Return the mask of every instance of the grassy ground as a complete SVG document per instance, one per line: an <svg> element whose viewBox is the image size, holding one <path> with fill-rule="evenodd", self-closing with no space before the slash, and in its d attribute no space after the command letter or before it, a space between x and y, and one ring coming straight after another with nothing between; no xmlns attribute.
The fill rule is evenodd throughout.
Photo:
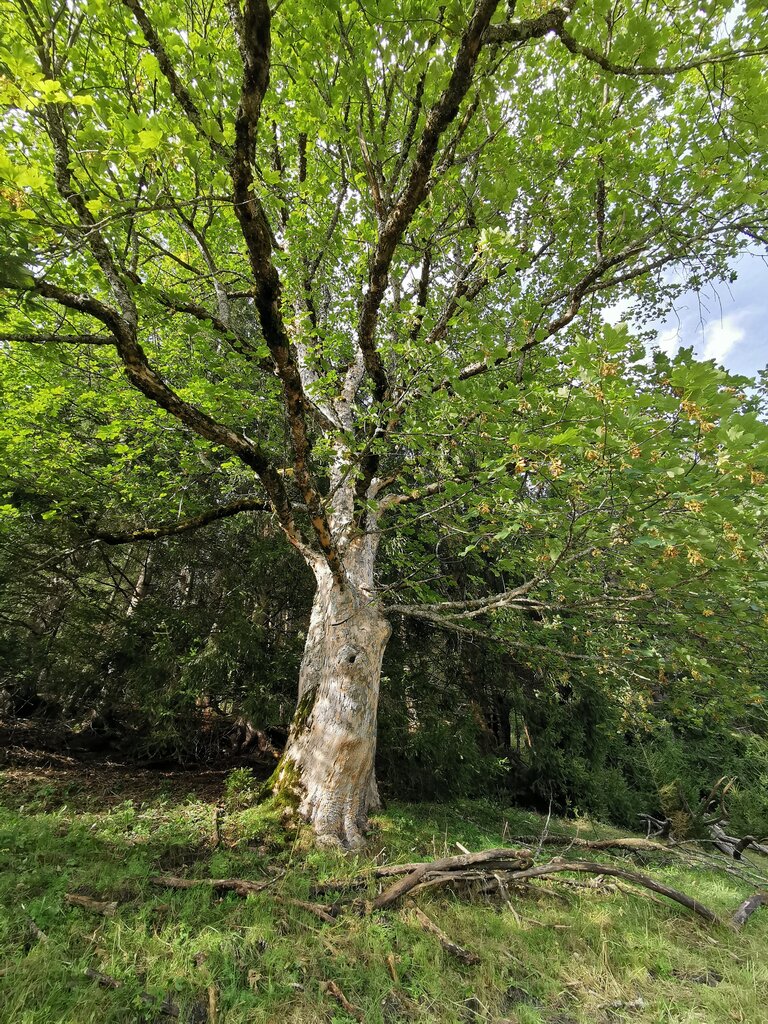
<svg viewBox="0 0 768 1024"><path fill-rule="evenodd" d="M334 981L367 1024L402 1022L556 1024L768 1022L768 909L756 912L739 934L701 922L679 907L623 892L569 887L553 880L513 895L514 913L497 899L461 900L445 892L418 895L418 904L456 941L482 957L478 966L463 966L420 928L409 907L363 917L351 912L326 925L304 910L277 902L274 896L310 899L312 886L325 879L356 875L371 865L373 856L395 862L457 852L456 842L474 850L509 842L518 833L540 833L543 822L534 815L479 802L446 805L392 805L376 819L369 857L348 858L311 849L304 834L283 831L273 815L261 808L228 811L221 821L221 844L212 846L213 794L181 796L153 792L119 802L119 780L112 779L109 801L62 782L53 772L42 782L10 776L0 793L0 1018L6 1024L70 1024L171 1021L160 1006L169 997L180 1009L181 1022L242 1024L355 1021L326 988ZM653 855L643 869L728 914L751 890L726 874L683 869L671 855ZM275 878L268 890L244 900L232 894L220 899L207 890L171 891L150 886L149 876L159 871L202 877ZM103 917L66 904L65 892L119 901L115 916ZM586 837L610 835L608 829L583 821L549 823L552 831L576 831ZM120 980L120 988L106 989L85 975L88 968ZM30 921L48 937L42 942Z"/></svg>

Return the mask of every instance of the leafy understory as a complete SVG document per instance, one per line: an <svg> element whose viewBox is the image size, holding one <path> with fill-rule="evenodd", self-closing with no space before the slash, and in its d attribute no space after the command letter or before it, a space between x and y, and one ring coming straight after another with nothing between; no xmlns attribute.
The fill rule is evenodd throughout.
<svg viewBox="0 0 768 1024"><path fill-rule="evenodd" d="M248 1024L263 1022L422 1022L514 1021L520 1024L580 1024L584 1022L757 1022L763 1019L768 983L764 953L768 932L768 912L758 910L739 931L703 922L679 906L631 890L615 879L565 875L499 894L468 896L443 888L421 892L385 910L362 914L348 907L330 924L299 904L371 899L393 879L373 879L375 865L423 860L517 844L513 837L563 834L589 841L617 834L587 819L545 821L536 815L479 801L437 805L392 805L376 819L368 850L354 858L312 848L304 832L286 831L268 806L217 812L217 805L194 796L92 806L50 784L6 795L0 813L0 992L8 1024L44 1024L170 1020ZM754 888L717 867L686 865L674 852L579 849L577 856L652 875L657 881L691 894L725 919ZM247 878L266 887L246 897L202 887L178 891L151 884L158 873L187 878ZM469 962L443 948L440 937L425 927L425 918L467 953ZM67 894L107 903L101 912L70 904ZM367 888L347 891L345 883L362 875L371 878ZM751 859L764 874L768 867L756 854ZM542 861L556 853L548 843Z"/></svg>

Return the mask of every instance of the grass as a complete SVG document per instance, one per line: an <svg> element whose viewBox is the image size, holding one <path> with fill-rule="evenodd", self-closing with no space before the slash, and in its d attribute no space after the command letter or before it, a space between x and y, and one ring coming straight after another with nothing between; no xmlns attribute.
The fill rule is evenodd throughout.
<svg viewBox="0 0 768 1024"><path fill-rule="evenodd" d="M217 1024L346 1024L354 1020L324 988L334 981L368 1024L500 1022L523 1024L703 1024L768 1022L768 910L758 911L738 935L723 927L707 926L676 905L659 905L640 896L545 883L513 897L514 913L497 900L463 901L445 892L417 897L419 905L456 941L482 957L478 966L463 966L417 925L408 907L365 917L349 912L328 926L300 908L276 903L274 895L308 900L317 881L360 874L377 854L391 861L410 860L457 852L456 841L474 850L502 844L518 833L540 833L543 823L536 815L477 801L444 805L393 805L377 818L368 857L349 858L312 848L305 832L285 831L269 808L233 809L221 819L222 844L212 849L213 802L155 795L139 804L129 800L102 807L48 779L42 786L4 790L0 810L0 1019L6 1024L114 1024L171 1020L157 1014L161 1001L168 996L181 1008L181 1022L208 1021L208 989L216 990ZM644 869L727 914L751 891L725 873L684 869L672 856L660 855ZM232 894L220 899L208 890L174 891L152 887L148 877L159 871L202 877L275 878L268 890L244 900ZM63 898L69 891L120 903L114 917L102 917L68 905ZM592 837L612 834L608 828L582 820L550 822L550 829ZM89 967L122 981L118 989L104 989L84 975ZM48 936L41 942L29 920Z"/></svg>

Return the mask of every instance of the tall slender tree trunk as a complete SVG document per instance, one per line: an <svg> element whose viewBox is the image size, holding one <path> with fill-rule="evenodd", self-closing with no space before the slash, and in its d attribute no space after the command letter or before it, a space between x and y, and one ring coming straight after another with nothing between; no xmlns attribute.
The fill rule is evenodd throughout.
<svg viewBox="0 0 768 1024"><path fill-rule="evenodd" d="M320 842L352 848L361 845L368 812L379 804L374 772L378 699L383 655L391 630L388 621L380 614L373 599L373 554L371 546L363 541L349 545L344 560L349 582L342 588L324 564L314 566L317 586L299 679L299 698L286 749L275 775L275 793L295 800L300 815L312 824Z"/></svg>

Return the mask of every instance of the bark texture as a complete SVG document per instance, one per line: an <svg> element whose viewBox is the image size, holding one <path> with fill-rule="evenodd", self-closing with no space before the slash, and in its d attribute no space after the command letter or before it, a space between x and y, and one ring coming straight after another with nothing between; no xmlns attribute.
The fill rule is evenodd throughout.
<svg viewBox="0 0 768 1024"><path fill-rule="evenodd" d="M364 551L354 551L354 542L345 558L348 582L342 589L325 566L316 567L318 582L299 680L299 699L286 750L276 773L275 793L296 800L300 815L312 824L320 842L352 848L362 845L368 812L379 804L374 772L377 709L382 660L391 627L372 600L372 567Z"/></svg>

